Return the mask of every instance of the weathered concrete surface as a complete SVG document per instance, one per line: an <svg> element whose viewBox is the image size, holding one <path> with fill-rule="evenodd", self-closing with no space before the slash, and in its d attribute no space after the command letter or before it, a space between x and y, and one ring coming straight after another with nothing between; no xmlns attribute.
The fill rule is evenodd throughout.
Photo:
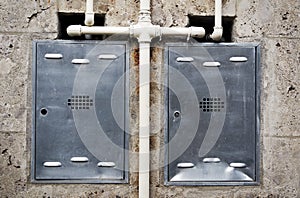
<svg viewBox="0 0 300 198"><path fill-rule="evenodd" d="M37 1L33 0L4 0L0 2L0 14L1 18L0 25L0 32L57 32L56 1L54 0L41 0Z"/></svg>
<svg viewBox="0 0 300 198"><path fill-rule="evenodd" d="M23 99L26 98L26 86L28 65L30 64L28 62L29 52L32 47L26 44L26 36L18 35L0 35L0 64L1 68L0 73L0 81L1 79L0 90L0 131L11 131L20 132L25 131L25 109L26 100Z"/></svg>
<svg viewBox="0 0 300 198"><path fill-rule="evenodd" d="M262 182L261 186L255 187L246 187L236 188L235 191L234 197L238 198L249 197L257 197L257 196L265 198L286 197L299 197L299 193L300 165L299 167L300 160L299 156L300 150L300 143L297 137L292 139L276 137L271 138L264 138L263 157L263 173Z"/></svg>
<svg viewBox="0 0 300 198"><path fill-rule="evenodd" d="M164 186L163 171L161 167L163 160L162 148L164 135L164 117L163 113L164 91L163 41L153 44L151 51L151 134L151 197L225 197L248 198L259 197L263 198L282 197L300 197L300 160L299 91L300 74L299 69L300 62L299 43L300 36L299 29L300 4L299 0L258 0L254 1L240 0L224 0L223 14L227 16L236 16L233 29L233 40L237 42L257 42L261 44L262 97L261 102L262 109L261 114L261 184L257 186L240 187L192 187ZM125 185L37 184L30 183L30 163L31 149L30 145L31 129L31 80L32 40L39 39L56 39L58 25L57 12L85 12L85 0L70 0L66 1L44 0L1 0L0 6L0 83L0 197L134 197L138 197L138 176L136 172L138 167L138 108L138 76L139 68L137 43L133 41L130 56L130 131L132 135L130 139L130 172L130 183ZM188 15L214 15L214 0L208 0L153 0L151 4L153 23L162 26L176 26L183 27L188 24ZM138 20L139 0L102 0L95 2L95 13L105 14L105 25L127 26Z"/></svg>
<svg viewBox="0 0 300 198"><path fill-rule="evenodd" d="M169 1L165 0L153 0L152 7L152 11L153 23L159 25L167 27L177 26L182 27L186 26L189 22L188 15L210 16L214 14L214 1L200 0L191 0L193 1L184 0L186 1L178 0ZM236 14L235 5L236 7L236 0L226 0L222 2L224 2L223 15L226 16L235 16Z"/></svg>
<svg viewBox="0 0 300 198"><path fill-rule="evenodd" d="M296 0L283 1L279 0L272 1L266 0L252 1L244 0L237 1L237 5L236 16L237 14L236 22L234 28L236 33L235 37L245 37L260 38L267 35L269 36L292 37L299 37L300 20L298 20L300 12L300 2Z"/></svg>
<svg viewBox="0 0 300 198"><path fill-rule="evenodd" d="M28 161L27 160L26 139L24 134L12 133L0 133L1 142L0 143L0 194L2 198L6 196L10 197L14 197L20 192L26 192L27 184L27 165Z"/></svg>
<svg viewBox="0 0 300 198"><path fill-rule="evenodd" d="M300 185L299 181L300 177L300 142L298 138L293 138L289 139L287 138L273 137L271 138L264 138L263 157L263 170L262 187L268 192L276 192L281 196L297 197L297 195L299 192Z"/></svg>
<svg viewBox="0 0 300 198"><path fill-rule="evenodd" d="M299 72L300 53L298 49L300 45L300 39L272 38L267 38L264 42L264 53L265 57L264 62L265 65L264 70L263 83L262 87L265 98L264 112L264 124L265 128L264 135L273 136L293 136L300 137L300 122L299 124L300 116L300 110L299 105L300 101L299 94L299 89L300 70Z"/></svg>

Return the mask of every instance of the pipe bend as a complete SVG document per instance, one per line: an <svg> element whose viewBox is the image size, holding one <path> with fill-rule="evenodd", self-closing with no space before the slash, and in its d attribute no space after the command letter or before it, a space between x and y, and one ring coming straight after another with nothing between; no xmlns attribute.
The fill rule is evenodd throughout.
<svg viewBox="0 0 300 198"><path fill-rule="evenodd" d="M208 36L213 40L216 41L220 41L222 37L223 33L223 27L214 27L214 30L212 34Z"/></svg>

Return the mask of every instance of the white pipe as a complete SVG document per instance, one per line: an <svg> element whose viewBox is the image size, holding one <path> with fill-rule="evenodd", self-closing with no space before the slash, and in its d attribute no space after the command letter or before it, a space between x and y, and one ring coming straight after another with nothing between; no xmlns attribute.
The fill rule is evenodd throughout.
<svg viewBox="0 0 300 198"><path fill-rule="evenodd" d="M111 35L112 34L129 34L130 32L130 27L114 27L96 26L90 27L86 26L76 25L72 25L67 28L67 32L69 36L80 36L84 34L96 35L103 34Z"/></svg>
<svg viewBox="0 0 300 198"><path fill-rule="evenodd" d="M84 22L86 26L90 26L94 25L94 19L93 4L93 0L86 0L86 7L85 18L85 22Z"/></svg>
<svg viewBox="0 0 300 198"><path fill-rule="evenodd" d="M193 37L200 37L200 38L205 36L205 29L201 27L197 27L181 28L172 27L172 28L165 27L161 27L160 30L160 34L166 36L185 36L185 35Z"/></svg>
<svg viewBox="0 0 300 198"><path fill-rule="evenodd" d="M215 41L219 41L222 37L223 32L222 21L222 0L215 0L215 22L214 31L210 36L210 38L214 40Z"/></svg>
<svg viewBox="0 0 300 198"><path fill-rule="evenodd" d="M150 11L150 0L141 0L140 3L140 11L146 10L144 11Z"/></svg>
<svg viewBox="0 0 300 198"><path fill-rule="evenodd" d="M200 27L178 28L172 27L173 28L154 26L142 26L136 25L131 27L127 27L95 26L91 27L78 25L72 25L67 28L67 32L69 36L80 36L86 34L94 35L105 34L109 35L114 34L132 34L132 36L139 38L143 34L148 34L151 38L159 36L186 36L197 37L201 38L205 35L205 31L204 28Z"/></svg>
<svg viewBox="0 0 300 198"><path fill-rule="evenodd" d="M215 26L218 27L222 27L222 0L215 0Z"/></svg>
<svg viewBox="0 0 300 198"><path fill-rule="evenodd" d="M140 42L139 47L139 198L149 198L150 176L150 146L149 142L150 136L150 108L149 110L150 102L150 42Z"/></svg>
<svg viewBox="0 0 300 198"><path fill-rule="evenodd" d="M134 36L138 38L139 44L139 198L150 198L150 45L152 38L156 36L158 26L153 26L151 22L150 4L150 0L140 0L140 11L139 20L137 25L132 27L133 29L132 31Z"/></svg>

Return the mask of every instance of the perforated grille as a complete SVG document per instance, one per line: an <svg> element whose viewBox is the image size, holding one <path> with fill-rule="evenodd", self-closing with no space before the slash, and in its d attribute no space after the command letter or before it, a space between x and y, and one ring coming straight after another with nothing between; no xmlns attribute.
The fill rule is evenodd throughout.
<svg viewBox="0 0 300 198"><path fill-rule="evenodd" d="M203 98L201 102L199 104L199 108L202 109L203 112L220 112L223 108L224 110L224 101L220 100L222 99L220 98L214 97L216 98Z"/></svg>
<svg viewBox="0 0 300 198"><path fill-rule="evenodd" d="M72 96L72 97L68 99L68 106L72 109L77 109L75 110L82 109L90 109L90 107L94 105L93 99L88 96Z"/></svg>

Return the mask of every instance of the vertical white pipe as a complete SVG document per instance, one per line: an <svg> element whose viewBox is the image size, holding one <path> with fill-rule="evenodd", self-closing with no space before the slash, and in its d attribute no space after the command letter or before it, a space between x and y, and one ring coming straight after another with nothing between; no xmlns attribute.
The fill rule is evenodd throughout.
<svg viewBox="0 0 300 198"><path fill-rule="evenodd" d="M222 19L222 0L215 0L215 22L214 31L210 36L211 39L215 41L217 41L221 40L223 34Z"/></svg>
<svg viewBox="0 0 300 198"><path fill-rule="evenodd" d="M215 27L222 27L222 0L215 0Z"/></svg>
<svg viewBox="0 0 300 198"><path fill-rule="evenodd" d="M144 35L139 35L139 91L139 198L150 198L150 47L151 37L149 33L144 33ZM150 0L140 0L140 8L139 25L151 26L150 7Z"/></svg>
<svg viewBox="0 0 300 198"><path fill-rule="evenodd" d="M139 45L139 155L139 198L149 198L150 179L149 175L150 169L150 146L149 141L150 135L150 107L149 109L150 103L150 42L141 42Z"/></svg>
<svg viewBox="0 0 300 198"><path fill-rule="evenodd" d="M150 11L150 0L140 0L140 11L145 10Z"/></svg>
<svg viewBox="0 0 300 198"><path fill-rule="evenodd" d="M90 13L93 12L93 0L87 0L86 3L86 12Z"/></svg>
<svg viewBox="0 0 300 198"><path fill-rule="evenodd" d="M85 20L85 24L86 26L90 26L94 25L94 19L93 4L93 0L86 0L86 5Z"/></svg>

